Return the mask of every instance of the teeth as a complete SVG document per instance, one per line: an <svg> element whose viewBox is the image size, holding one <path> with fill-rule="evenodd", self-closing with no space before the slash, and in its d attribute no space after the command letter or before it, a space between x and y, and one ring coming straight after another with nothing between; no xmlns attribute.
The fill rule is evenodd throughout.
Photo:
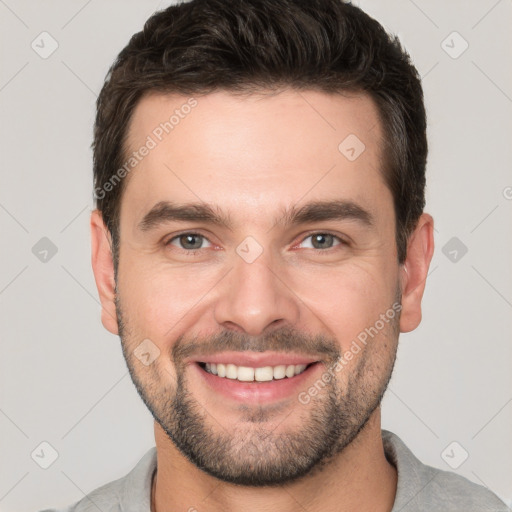
<svg viewBox="0 0 512 512"><path fill-rule="evenodd" d="M270 365L265 367L255 368L255 380L262 382L263 381L271 381L273 378L273 369Z"/></svg>
<svg viewBox="0 0 512 512"><path fill-rule="evenodd" d="M285 377L286 375L286 365L280 365L273 368L273 378L276 379L281 379Z"/></svg>
<svg viewBox="0 0 512 512"><path fill-rule="evenodd" d="M220 377L247 382L257 381L260 382L282 379L286 377L290 378L303 372L307 365L303 364L297 365L287 365L269 366L256 368L239 366L233 364L209 363L205 363L205 367L206 371Z"/></svg>
<svg viewBox="0 0 512 512"><path fill-rule="evenodd" d="M238 373L237 367L233 364L227 364L226 367L226 377L230 379L236 379L237 377L237 371Z"/></svg>
<svg viewBox="0 0 512 512"><path fill-rule="evenodd" d="M255 375L255 369L250 367L238 367L237 371L234 378L236 378L241 381L254 381Z"/></svg>
<svg viewBox="0 0 512 512"><path fill-rule="evenodd" d="M295 366L293 365L288 365L286 368L285 373L286 377L293 377L295 373Z"/></svg>

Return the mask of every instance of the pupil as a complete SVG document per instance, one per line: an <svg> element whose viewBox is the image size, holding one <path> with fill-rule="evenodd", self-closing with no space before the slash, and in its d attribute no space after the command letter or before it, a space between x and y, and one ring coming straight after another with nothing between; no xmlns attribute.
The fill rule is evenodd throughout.
<svg viewBox="0 0 512 512"><path fill-rule="evenodd" d="M313 237L313 244L315 248L322 248L329 247L330 247L331 244L327 242L332 242L332 235L326 234L318 234Z"/></svg>
<svg viewBox="0 0 512 512"><path fill-rule="evenodd" d="M201 240L199 236L195 235L183 235L181 238L182 245L186 248L193 249L199 249L201 246ZM195 238L195 242L194 244L194 240Z"/></svg>

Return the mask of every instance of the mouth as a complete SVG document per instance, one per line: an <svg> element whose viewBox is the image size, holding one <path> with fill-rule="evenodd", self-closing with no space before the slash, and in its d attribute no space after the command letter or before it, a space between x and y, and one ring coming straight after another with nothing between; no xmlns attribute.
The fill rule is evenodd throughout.
<svg viewBox="0 0 512 512"><path fill-rule="evenodd" d="M223 364L221 363L199 362L198 365L206 372L221 378L236 380L243 382L268 382L274 380L289 379L301 374L307 370L312 365L317 362L306 364L294 364L256 367L244 366L239 366L232 363Z"/></svg>
<svg viewBox="0 0 512 512"><path fill-rule="evenodd" d="M245 404L262 404L285 399L289 400L298 397L299 393L311 386L315 377L319 378L325 365L321 361L290 355L266 356L256 355L252 357L238 353L230 357L228 353L221 356L205 356L204 360L194 361L189 366L207 393L214 393Z"/></svg>

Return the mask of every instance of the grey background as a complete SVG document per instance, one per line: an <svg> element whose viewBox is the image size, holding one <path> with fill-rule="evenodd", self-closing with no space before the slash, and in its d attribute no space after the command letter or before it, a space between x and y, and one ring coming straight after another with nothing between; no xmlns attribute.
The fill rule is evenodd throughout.
<svg viewBox="0 0 512 512"><path fill-rule="evenodd" d="M69 504L100 485L126 474L154 442L152 419L133 387L122 356L118 338L103 330L90 261L88 220L92 205L91 139L95 100L111 61L154 10L165 7L170 2L77 0L36 2L25 0L0 0L1 34L0 104L1 112L1 159L0 218L2 238L0 285L1 342L0 379L0 510L17 512ZM423 323L415 332L402 336L395 372L383 404L383 426L399 435L423 462L445 469L461 464L454 471L490 488L512 505L512 377L511 373L512 289L512 176L510 172L512 123L511 1L367 0L358 4L403 40L422 76L429 119L428 210L436 220L436 249L425 294ZM39 34L45 30L59 43L55 53L44 59L30 47L33 41L44 51L51 49L51 40ZM52 449L40 443L48 442L59 455L47 469L39 467L51 462ZM465 41L470 45L460 56Z"/></svg>

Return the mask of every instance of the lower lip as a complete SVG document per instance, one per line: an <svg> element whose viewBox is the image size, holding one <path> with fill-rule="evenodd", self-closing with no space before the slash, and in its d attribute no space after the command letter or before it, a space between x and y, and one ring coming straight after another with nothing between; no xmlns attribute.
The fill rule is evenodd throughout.
<svg viewBox="0 0 512 512"><path fill-rule="evenodd" d="M257 403L275 401L292 397L307 389L307 381L316 373L320 371L321 363L317 362L307 367L301 374L292 377L263 382L251 381L253 382L242 382L235 379L231 379L224 377L219 377L210 373L205 370L197 363L191 365L203 380L207 386L216 392L234 400L246 403Z"/></svg>

